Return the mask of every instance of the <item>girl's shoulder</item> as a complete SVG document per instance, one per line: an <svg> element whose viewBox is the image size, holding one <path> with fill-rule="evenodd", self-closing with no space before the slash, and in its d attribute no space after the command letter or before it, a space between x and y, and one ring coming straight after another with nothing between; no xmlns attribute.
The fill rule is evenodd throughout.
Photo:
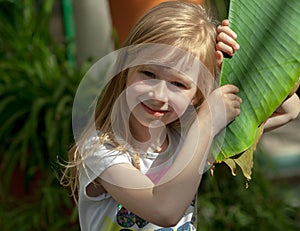
<svg viewBox="0 0 300 231"><path fill-rule="evenodd" d="M130 155L126 149L116 143L111 137L108 133L103 133L99 131L95 131L89 136L88 136L81 147L81 156L83 160L95 160L95 158L101 158L101 159L121 156L125 156L130 159Z"/></svg>
<svg viewBox="0 0 300 231"><path fill-rule="evenodd" d="M106 133L102 133L101 131L95 130L92 134L88 136L88 137L84 142L82 147L85 152L93 149L98 148L102 146L108 149L112 149L117 147L116 146L114 142L110 139L108 134Z"/></svg>
<svg viewBox="0 0 300 231"><path fill-rule="evenodd" d="M97 177L106 169L111 166L117 164L125 163L132 164L131 157L128 152L121 150L108 136L98 131L94 131L86 140L82 145L82 149L81 156L83 165L83 169L89 177L89 178L94 179L91 176Z"/></svg>

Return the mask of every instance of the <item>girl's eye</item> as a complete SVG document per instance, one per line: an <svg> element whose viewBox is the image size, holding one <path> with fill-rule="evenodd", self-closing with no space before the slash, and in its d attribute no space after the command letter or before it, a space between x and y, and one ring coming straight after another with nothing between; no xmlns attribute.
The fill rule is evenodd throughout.
<svg viewBox="0 0 300 231"><path fill-rule="evenodd" d="M187 87L183 84L179 82L173 81L175 82L171 82L171 84L179 88L185 88Z"/></svg>
<svg viewBox="0 0 300 231"><path fill-rule="evenodd" d="M156 75L153 73L149 71L142 71L143 74L150 78L156 78Z"/></svg>

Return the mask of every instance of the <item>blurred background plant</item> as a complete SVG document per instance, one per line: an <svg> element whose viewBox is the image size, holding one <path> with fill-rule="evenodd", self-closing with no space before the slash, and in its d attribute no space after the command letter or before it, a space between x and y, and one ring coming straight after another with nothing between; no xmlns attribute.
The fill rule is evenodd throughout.
<svg viewBox="0 0 300 231"><path fill-rule="evenodd" d="M57 231L65 229L72 231L79 230L76 206L70 197L66 189L60 186L58 178L60 170L57 160L67 160L67 152L73 141L71 118L73 99L78 85L86 69L76 67L69 55L69 41L59 42L55 41L49 31L49 25L56 0L0 0L0 141L0 229L4 231L16 230L21 231ZM270 179L269 174L265 169L274 169L269 160L261 159L262 155L257 155L253 177L249 189L245 189L244 179L240 172L237 177L232 177L228 169L218 166L213 177L206 174L199 190L199 226L201 230L296 230L300 228L300 218L299 183L297 189L293 189L290 185ZM229 1L209 1L213 10L222 18L226 17Z"/></svg>
<svg viewBox="0 0 300 231"><path fill-rule="evenodd" d="M31 0L15 1L0 1L0 117L0 173L1 177L0 188L0 224L1 230L61 230L66 227L70 230L78 230L76 212L73 202L68 196L68 192L59 185L55 169L57 165L57 157L66 160L66 153L72 141L71 115L73 98L82 75L79 71L70 64L66 57L66 44L59 44L54 42L49 32L49 26L54 0L45 1Z"/></svg>
<svg viewBox="0 0 300 231"><path fill-rule="evenodd" d="M282 179L279 174L279 170L274 163L260 147L256 152L254 158L254 166L252 178L248 185L240 169L237 171L237 176L233 177L227 166L223 164L216 166L213 176L206 174L203 179L198 192L198 227L202 230L227 231L237 231L241 230L254 231L264 231L268 230L279 231L285 230L290 231L299 230L300 226L300 199L299 195L300 189L299 179Z"/></svg>

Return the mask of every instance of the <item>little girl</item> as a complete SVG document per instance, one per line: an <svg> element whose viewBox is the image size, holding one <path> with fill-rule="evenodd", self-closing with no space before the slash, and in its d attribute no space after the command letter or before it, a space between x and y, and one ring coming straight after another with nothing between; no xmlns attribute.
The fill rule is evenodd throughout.
<svg viewBox="0 0 300 231"><path fill-rule="evenodd" d="M67 168L68 182L75 195L78 186L80 224L82 231L152 230L196 230L196 195L212 140L225 126L239 115L242 100L236 95L238 88L230 84L213 89L213 83L218 71L218 67L222 60L222 51L232 55L238 48L234 32L229 29L226 19L218 29L218 37L215 27L201 6L193 3L173 2L165 2L151 9L136 25L125 43L125 47L133 48L136 59L143 59L142 64L125 66L114 78L110 80L102 93L95 112L95 118L87 128L79 141L69 152L70 163ZM278 126L290 120L290 111L281 112L282 118L269 126ZM126 63L133 56L130 52L124 59L117 63ZM298 98L292 97L293 103L298 102ZM144 45L149 44L145 53ZM215 52L216 42L219 50ZM286 109L283 103L282 110Z"/></svg>

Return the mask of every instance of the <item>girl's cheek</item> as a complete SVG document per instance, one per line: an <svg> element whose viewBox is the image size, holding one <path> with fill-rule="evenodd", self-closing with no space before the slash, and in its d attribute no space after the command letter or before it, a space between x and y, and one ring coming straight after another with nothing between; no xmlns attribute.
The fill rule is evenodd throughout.
<svg viewBox="0 0 300 231"><path fill-rule="evenodd" d="M174 110L178 117L182 116L187 109L190 104L191 104L191 100L188 98L184 96L180 96L176 98L176 101L170 102L172 107L173 107Z"/></svg>
<svg viewBox="0 0 300 231"><path fill-rule="evenodd" d="M135 85L134 84L132 85L128 85L125 91L126 97L126 101L130 110L132 110L135 106L137 103L137 97L138 93Z"/></svg>
<svg viewBox="0 0 300 231"><path fill-rule="evenodd" d="M132 110L141 102L148 100L150 98L149 95L150 91L151 93L151 88L147 87L148 86L142 83L143 82L139 82L128 86L125 91L126 91L126 100L130 110Z"/></svg>

